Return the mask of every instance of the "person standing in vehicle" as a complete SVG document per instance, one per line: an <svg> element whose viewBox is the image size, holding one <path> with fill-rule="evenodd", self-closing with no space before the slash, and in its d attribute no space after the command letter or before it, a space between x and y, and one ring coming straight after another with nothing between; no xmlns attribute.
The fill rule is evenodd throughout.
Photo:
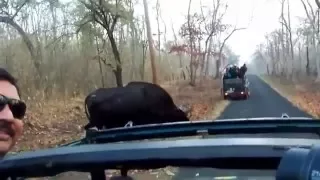
<svg viewBox="0 0 320 180"><path fill-rule="evenodd" d="M245 74L247 70L246 64L244 62L244 64L240 69L240 78L244 78Z"/></svg>
<svg viewBox="0 0 320 180"><path fill-rule="evenodd" d="M23 125L22 118L24 117L26 110L26 104L20 100L20 95L19 90L16 79L8 72L4 69L0 67L0 156L2 157L6 155L13 147L16 143L18 139L22 134L23 130Z"/></svg>
<svg viewBox="0 0 320 180"><path fill-rule="evenodd" d="M231 77L230 71L230 67L228 67L225 69L224 76L224 77L222 78L227 79Z"/></svg>

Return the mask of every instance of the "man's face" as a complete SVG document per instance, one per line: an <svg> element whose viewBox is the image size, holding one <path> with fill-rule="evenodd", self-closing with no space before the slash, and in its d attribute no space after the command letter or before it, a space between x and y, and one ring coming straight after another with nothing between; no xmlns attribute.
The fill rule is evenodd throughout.
<svg viewBox="0 0 320 180"><path fill-rule="evenodd" d="M21 120L17 119L14 118L13 114L8 105L5 105L4 109L0 112L0 155L3 155L7 153L15 144L20 136L21 136L23 128L23 124ZM0 94L13 99L20 99L17 91L16 87L7 81L4 80L0 80Z"/></svg>

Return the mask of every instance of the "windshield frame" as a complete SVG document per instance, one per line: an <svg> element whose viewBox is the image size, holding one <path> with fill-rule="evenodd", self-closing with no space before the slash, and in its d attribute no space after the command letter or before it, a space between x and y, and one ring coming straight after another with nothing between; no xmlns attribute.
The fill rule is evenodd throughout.
<svg viewBox="0 0 320 180"><path fill-rule="evenodd" d="M128 169L142 169L159 168L167 166L182 166L205 167L212 167L230 169L276 169L281 158L288 148L304 146L308 148L315 144L320 142L320 140L294 139L278 138L221 138L213 139L193 139L170 141L148 141L112 144L95 144L67 147L63 147L22 153L17 155L4 158L0 163L0 174L8 176L38 177L55 175L62 172L71 171L91 172L97 169L116 169L124 167Z"/></svg>

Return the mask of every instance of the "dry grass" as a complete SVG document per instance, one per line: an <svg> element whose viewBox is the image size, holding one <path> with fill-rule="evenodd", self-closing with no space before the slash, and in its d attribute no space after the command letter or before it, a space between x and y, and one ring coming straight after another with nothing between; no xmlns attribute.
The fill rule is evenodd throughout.
<svg viewBox="0 0 320 180"><path fill-rule="evenodd" d="M82 127L86 122L83 106L83 98L73 98L69 100L54 100L33 104L30 102L28 102L28 111L26 117L24 121L24 134L16 146L14 150L15 151L35 150L37 149L53 147L59 144L65 143L81 137L83 133Z"/></svg>
<svg viewBox="0 0 320 180"><path fill-rule="evenodd" d="M320 94L319 87L320 89L320 84L314 82L314 79L307 78L297 81L294 82L287 79L283 77L267 76L262 76L261 78L267 83L275 90L281 95L290 101L292 104L316 118L320 117Z"/></svg>
<svg viewBox="0 0 320 180"><path fill-rule="evenodd" d="M170 93L174 100L177 105L185 104L191 106L192 110L191 115L191 120L208 119L216 119L229 103L229 101L223 101L220 92L220 86L218 80L208 79L204 79L201 84L195 87L189 86L187 82L178 82L174 84L168 85L163 85L164 88Z"/></svg>

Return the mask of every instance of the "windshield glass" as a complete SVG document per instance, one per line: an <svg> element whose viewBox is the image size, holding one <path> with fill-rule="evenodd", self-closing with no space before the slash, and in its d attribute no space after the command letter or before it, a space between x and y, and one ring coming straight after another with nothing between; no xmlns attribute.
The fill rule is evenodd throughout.
<svg viewBox="0 0 320 180"><path fill-rule="evenodd" d="M157 169L147 170L149 171L143 170L132 170L128 172L128 176L129 176L136 180L214 180L271 180L275 180L275 171L259 170L241 170L233 169L227 170L207 168L177 167L169 167L165 168ZM58 175L54 177L40 178L41 179L47 179L54 180L52 179L61 180L86 180L91 177L89 173L66 172L68 173L63 173ZM116 170L109 170L105 172L107 179L120 176L120 172Z"/></svg>
<svg viewBox="0 0 320 180"><path fill-rule="evenodd" d="M109 88L123 86L133 81L153 82L161 86L173 99L175 106L183 110L191 121L210 119L280 117L284 112L291 117L317 117L320 112L318 104L317 83L312 83L318 79L317 54L318 8L317 1L306 0L290 2L286 0L281 1L247 0L238 1L218 0L187 1L183 0L125 1L105 0L97 2L75 0L45 1L36 0L31 2L22 3L15 1L0 7L1 15L9 19L15 19L11 24L4 20L0 26L1 52L0 64L18 79L21 92L21 98L26 102L28 111L25 117L23 135L12 151L21 151L52 147L84 137L84 126L89 122L85 112L84 101L88 94L101 87ZM137 101L122 109L130 109L151 99ZM230 82L243 82L235 80L243 78L247 80L235 88ZM127 117L126 121L109 127L123 126L132 119ZM139 124L158 123L150 121L156 118L149 116L149 120ZM161 99L159 94L152 90L149 93ZM169 121L172 117L164 116L162 122ZM115 98L122 95L109 92ZM162 106L151 107L159 111ZM136 95L122 92L130 97ZM117 119L120 117L105 117L109 119ZM108 103L115 102L111 97ZM93 13L99 17L93 19ZM100 7L105 10L97 12ZM104 17L97 14L105 13Z"/></svg>
<svg viewBox="0 0 320 180"><path fill-rule="evenodd" d="M279 118L284 114L289 116L280 120L287 121L294 117L303 117L316 118L320 117L320 85L320 35L319 0L267 0L199 0L16 0L0 0L0 151L1 155L55 147L75 141L72 145L100 143L91 139L78 140L85 137L88 131L94 129L101 131L130 126L183 122L187 124L201 120L212 120L215 124L218 119ZM318 139L320 135L304 128L288 127L290 125L273 126L277 131L262 131L263 127L256 129L245 127L248 132L231 134L233 127L229 124L209 135L193 136L199 134L206 134L209 130L201 127L188 133L177 125L173 130L156 139L140 138L139 132L123 134L138 137L138 141L157 141L208 138L248 137L253 138L295 138ZM183 178L214 179L234 178L239 179L273 178L272 175L257 175L258 170L253 170L244 175L237 175L237 170L183 169ZM161 170L144 175L153 179L160 174L172 174ZM102 143L129 143L123 138L121 142L107 141ZM148 134L164 130L161 125ZM180 137L180 132L184 131L186 136ZM116 134L108 135L116 140ZM137 171L132 176L141 175Z"/></svg>

